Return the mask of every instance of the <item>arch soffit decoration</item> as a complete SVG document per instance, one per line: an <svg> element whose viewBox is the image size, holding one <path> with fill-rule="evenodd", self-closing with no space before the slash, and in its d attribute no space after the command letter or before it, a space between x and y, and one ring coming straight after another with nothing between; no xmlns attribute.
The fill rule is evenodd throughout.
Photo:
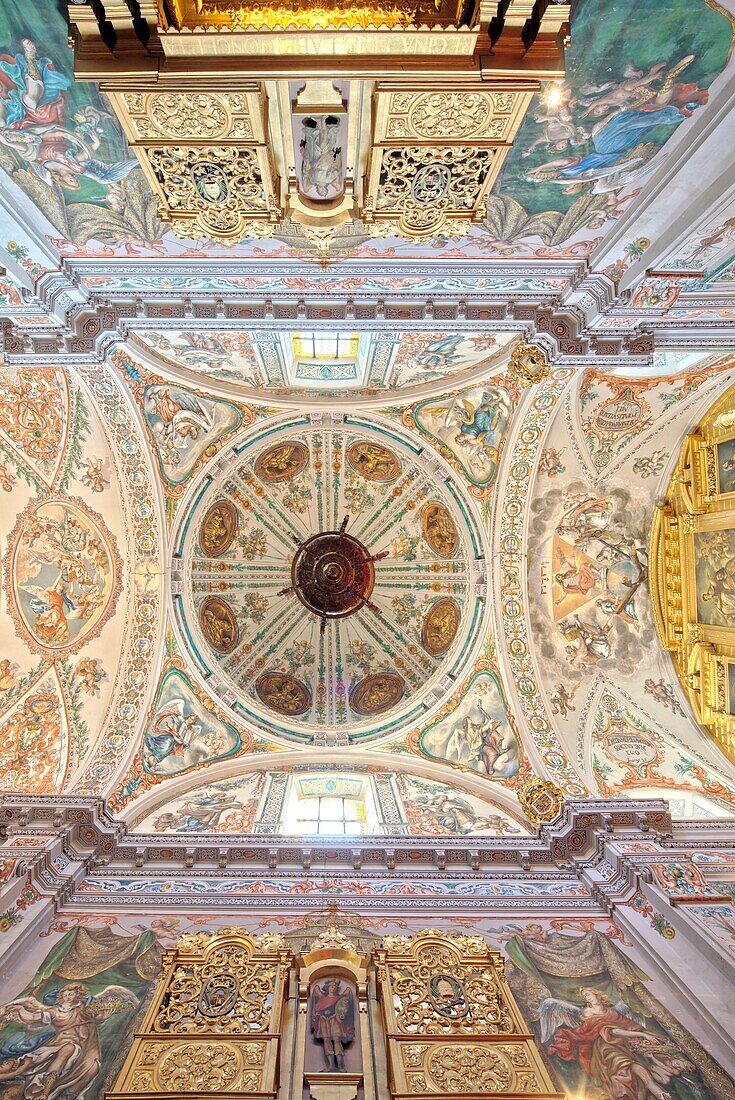
<svg viewBox="0 0 735 1100"><path fill-rule="evenodd" d="M194 772L171 778L163 785L147 792L127 805L118 817L133 831L138 822L177 799L194 793L204 787L263 771L274 774L285 771L290 774L296 770L321 769L330 766L357 772L376 771L400 773L450 785L459 794L468 794L505 813L523 829L528 831L529 825L513 792L494 782L468 772L458 773L445 765L418 757L402 757L377 750L353 747L349 749L292 748L273 756L261 754L235 758L212 764L203 772Z"/></svg>

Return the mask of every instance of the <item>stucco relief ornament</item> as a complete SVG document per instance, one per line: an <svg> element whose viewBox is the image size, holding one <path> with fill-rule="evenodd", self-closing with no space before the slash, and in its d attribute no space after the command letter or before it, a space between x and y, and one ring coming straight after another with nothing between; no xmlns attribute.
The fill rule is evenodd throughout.
<svg viewBox="0 0 735 1100"><path fill-rule="evenodd" d="M549 376L550 368L542 349L534 345L520 343L513 350L508 366L508 372L511 377L522 385L529 385L540 382Z"/></svg>
<svg viewBox="0 0 735 1100"><path fill-rule="evenodd" d="M537 825L550 823L556 820L564 804L564 794L558 787L549 781L538 777L533 777L524 783L518 790L518 795L522 810L530 822Z"/></svg>

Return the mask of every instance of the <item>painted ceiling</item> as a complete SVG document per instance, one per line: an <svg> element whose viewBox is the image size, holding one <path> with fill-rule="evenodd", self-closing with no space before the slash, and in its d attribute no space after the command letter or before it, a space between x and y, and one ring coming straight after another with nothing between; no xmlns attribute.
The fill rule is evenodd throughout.
<svg viewBox="0 0 735 1100"><path fill-rule="evenodd" d="M426 255L569 257L589 256L597 249L611 223L626 210L651 172L691 133L709 109L731 55L733 23L727 0L653 0L644 7L634 0L578 0L573 17L573 37L567 53L567 78L562 102L552 109L537 95L491 195L486 221L461 245L439 238L420 250ZM156 204L107 102L89 85L75 83L64 17L54 0L44 0L29 7L20 0L5 0L0 15L4 107L0 167L45 214L54 244L63 254L200 256L218 250L209 242L178 241L156 217ZM340 240L338 248L360 257L410 255L417 249L396 239L372 240L355 225ZM246 243L238 252L290 258L310 249L299 224L289 221L274 240ZM30 112L24 101L25 75L37 56L43 88L39 101Z"/></svg>
<svg viewBox="0 0 735 1100"><path fill-rule="evenodd" d="M735 74L731 57L734 2L709 0L579 0L562 99L553 109L540 92L489 198L487 219L465 238L414 245L345 231L322 266L296 224L270 239L227 248L167 233L105 99L89 84L75 84L63 17L54 2L0 5L0 312L4 321L0 387L0 790L100 795L132 829L160 832L273 830L298 777L371 783L386 832L526 833L517 791L536 774L575 798L667 792L682 816L722 815L735 806L735 767L698 724L656 633L648 586L650 519L672 476L684 438L735 382L733 178ZM323 617L304 601L296 558L310 538L333 535L321 583L352 607L349 615ZM518 341L540 347L551 369L543 380L525 386L510 360ZM35 47L41 94L32 110L22 95Z"/></svg>

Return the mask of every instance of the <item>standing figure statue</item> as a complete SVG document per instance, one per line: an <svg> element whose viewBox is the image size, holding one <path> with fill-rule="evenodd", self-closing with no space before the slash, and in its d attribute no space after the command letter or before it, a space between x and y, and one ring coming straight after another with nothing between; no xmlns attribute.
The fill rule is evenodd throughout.
<svg viewBox="0 0 735 1100"><path fill-rule="evenodd" d="M345 1072L344 1055L345 1046L353 1041L355 1033L355 1012L354 995L351 987L336 977L330 977L313 985L310 1000L310 1030L315 1039L322 1042L327 1072Z"/></svg>

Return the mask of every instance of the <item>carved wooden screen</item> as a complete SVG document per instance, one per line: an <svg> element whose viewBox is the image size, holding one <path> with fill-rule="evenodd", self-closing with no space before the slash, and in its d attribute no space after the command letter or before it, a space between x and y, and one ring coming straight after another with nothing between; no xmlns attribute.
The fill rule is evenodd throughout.
<svg viewBox="0 0 735 1100"><path fill-rule="evenodd" d="M281 936L251 937L242 929L223 929L216 933L201 932L182 936L175 949L165 954L162 978L152 1002L108 1100L123 1100L131 1096L172 1097L218 1096L232 1098L256 1095L263 1100L275 1097L278 1085L279 1042L292 955Z"/></svg>
<svg viewBox="0 0 735 1100"><path fill-rule="evenodd" d="M560 1098L542 1061L533 1036L528 1032L506 981L502 957L489 949L482 938L427 930L412 938L395 936L385 937L374 957L385 1028L391 1094L395 1098L421 1096L508 1097Z"/></svg>

